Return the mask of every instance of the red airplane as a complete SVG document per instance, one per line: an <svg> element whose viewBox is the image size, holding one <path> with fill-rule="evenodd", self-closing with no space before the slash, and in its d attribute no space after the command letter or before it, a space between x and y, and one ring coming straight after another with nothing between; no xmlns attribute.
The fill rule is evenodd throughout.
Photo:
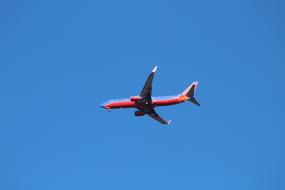
<svg viewBox="0 0 285 190"><path fill-rule="evenodd" d="M180 94L172 96L168 96L152 97L152 82L157 68L156 66L149 75L141 92L139 96L133 96L128 99L121 99L111 100L102 104L101 103L101 107L108 110L112 109L127 108L135 108L139 110L134 112L135 116L143 116L146 114L148 115L162 124L170 124L171 120L166 121L159 116L156 112L154 108L158 106L167 106L181 103L187 101L189 101L199 106L201 105L198 102L194 97L194 93L197 87L198 82L194 82L188 87Z"/></svg>

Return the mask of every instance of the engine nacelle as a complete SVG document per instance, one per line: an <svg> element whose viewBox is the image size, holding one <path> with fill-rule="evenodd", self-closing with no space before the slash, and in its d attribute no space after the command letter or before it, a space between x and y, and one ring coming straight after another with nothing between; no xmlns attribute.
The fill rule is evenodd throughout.
<svg viewBox="0 0 285 190"><path fill-rule="evenodd" d="M132 96L131 98L130 96L130 101L134 102L142 99L141 97L137 96Z"/></svg>
<svg viewBox="0 0 285 190"><path fill-rule="evenodd" d="M140 116L144 116L146 114L144 112L140 111L135 111L135 116L138 116L136 117Z"/></svg>

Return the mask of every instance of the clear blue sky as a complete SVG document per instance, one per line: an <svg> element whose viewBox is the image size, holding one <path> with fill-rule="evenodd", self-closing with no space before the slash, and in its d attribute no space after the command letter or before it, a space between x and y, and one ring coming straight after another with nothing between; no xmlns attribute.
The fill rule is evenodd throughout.
<svg viewBox="0 0 285 190"><path fill-rule="evenodd" d="M285 184L285 131L284 112L285 102L284 77L285 65L285 25L284 0L200 1L111 1L88 1L53 0L47 1L29 0L25 1L13 0L1 0L0 5L0 121L0 190L60 190L64 189L105 190L117 189L130 190L162 189L166 190L181 189L210 190L285 190ZM157 64L159 68L154 83L153 95L170 95L179 93L190 83L196 80L200 81L196 96L202 105L200 108L188 103L170 107L158 108L158 112L166 119L173 119L172 125L168 127L162 126L148 117L136 118L133 115L134 110L119 110L109 113L99 107L100 103L112 98L123 98L138 94L148 74Z"/></svg>

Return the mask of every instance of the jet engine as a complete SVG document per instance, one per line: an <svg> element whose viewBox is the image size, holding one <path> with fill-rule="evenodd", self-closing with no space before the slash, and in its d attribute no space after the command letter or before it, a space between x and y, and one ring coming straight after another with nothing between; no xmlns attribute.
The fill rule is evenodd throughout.
<svg viewBox="0 0 285 190"><path fill-rule="evenodd" d="M137 96L132 96L131 98L130 96L130 101L134 102L139 100L142 99L141 97Z"/></svg>
<svg viewBox="0 0 285 190"><path fill-rule="evenodd" d="M144 112L140 111L135 111L135 116L144 116L146 114Z"/></svg>

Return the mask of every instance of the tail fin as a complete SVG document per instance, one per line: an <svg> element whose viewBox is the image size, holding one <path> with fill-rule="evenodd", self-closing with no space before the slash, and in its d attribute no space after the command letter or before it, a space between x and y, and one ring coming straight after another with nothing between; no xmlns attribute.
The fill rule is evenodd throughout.
<svg viewBox="0 0 285 190"><path fill-rule="evenodd" d="M194 82L187 88L183 91L181 95L189 97L188 101L192 102L193 103L198 106L200 106L199 102L194 98L194 94L198 84L197 80L196 82Z"/></svg>

